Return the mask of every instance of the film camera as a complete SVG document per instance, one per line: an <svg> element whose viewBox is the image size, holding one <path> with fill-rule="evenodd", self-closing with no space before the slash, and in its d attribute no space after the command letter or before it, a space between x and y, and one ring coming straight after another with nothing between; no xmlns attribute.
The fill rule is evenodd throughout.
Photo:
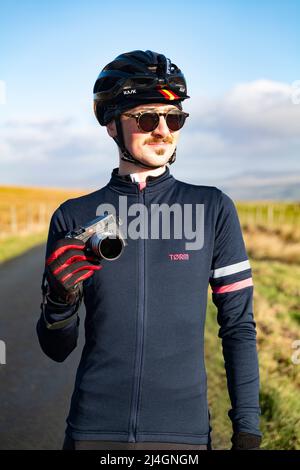
<svg viewBox="0 0 300 470"><path fill-rule="evenodd" d="M87 251L92 251L96 256L110 261L119 258L123 251L123 250L127 243L122 234L119 226L121 221L118 218L118 223L113 214L107 214L99 216L88 223L71 231L66 234L66 238L77 238L85 243Z"/></svg>

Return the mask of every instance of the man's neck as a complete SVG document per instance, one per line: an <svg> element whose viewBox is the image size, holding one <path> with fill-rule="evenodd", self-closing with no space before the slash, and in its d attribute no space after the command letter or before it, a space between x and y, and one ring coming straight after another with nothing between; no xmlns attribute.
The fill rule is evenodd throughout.
<svg viewBox="0 0 300 470"><path fill-rule="evenodd" d="M158 176L163 173L166 169L166 164L161 167L154 169L145 169L133 164L129 162L125 162L121 160L119 164L118 173L118 174L122 175L126 175L129 174L134 175L136 181L143 182L145 182L147 177L151 175L152 176Z"/></svg>

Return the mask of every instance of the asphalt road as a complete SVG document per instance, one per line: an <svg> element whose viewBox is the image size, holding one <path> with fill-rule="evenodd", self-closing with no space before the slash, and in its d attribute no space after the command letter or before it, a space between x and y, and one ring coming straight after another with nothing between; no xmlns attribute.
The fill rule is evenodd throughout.
<svg viewBox="0 0 300 470"><path fill-rule="evenodd" d="M83 330L84 308L80 309L81 324L79 341L77 347L64 362L58 363L47 357L40 348L36 332L36 324L40 314L41 292L40 288L43 269L45 246L41 245L36 247L19 257L0 265L0 340L4 341L6 346L6 364L0 364L0 449L61 449L63 441L66 424L65 420L68 412L75 379L75 375L83 346L84 334Z"/></svg>

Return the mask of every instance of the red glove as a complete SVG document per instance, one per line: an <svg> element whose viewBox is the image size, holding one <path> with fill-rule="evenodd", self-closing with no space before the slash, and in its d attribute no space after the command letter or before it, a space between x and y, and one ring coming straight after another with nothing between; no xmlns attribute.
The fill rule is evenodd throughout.
<svg viewBox="0 0 300 470"><path fill-rule="evenodd" d="M82 282L86 279L93 275L95 270L100 270L103 266L99 265L101 260L92 254L88 255L85 250L85 243L75 238L63 238L56 242L50 255L47 259L45 269L48 282L50 289L50 298L63 303L74 304L80 296L82 291Z"/></svg>

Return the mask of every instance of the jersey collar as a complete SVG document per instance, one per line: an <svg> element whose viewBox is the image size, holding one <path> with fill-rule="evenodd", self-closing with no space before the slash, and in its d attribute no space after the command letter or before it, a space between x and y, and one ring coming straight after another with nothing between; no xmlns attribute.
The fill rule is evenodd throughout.
<svg viewBox="0 0 300 470"><path fill-rule="evenodd" d="M118 168L114 168L111 174L111 178L108 184L108 186L117 191L128 193L138 193L141 189L140 183L133 181L130 174L123 175L119 175ZM171 185L175 183L175 178L170 173L169 167L167 166L164 172L157 176L149 175L146 179L146 185L142 185L144 192L148 192L159 191L164 189Z"/></svg>

